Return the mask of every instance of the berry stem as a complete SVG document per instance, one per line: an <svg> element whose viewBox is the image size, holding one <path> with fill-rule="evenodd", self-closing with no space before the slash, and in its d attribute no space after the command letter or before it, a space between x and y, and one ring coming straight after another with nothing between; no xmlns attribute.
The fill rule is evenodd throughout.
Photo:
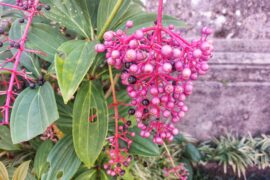
<svg viewBox="0 0 270 180"><path fill-rule="evenodd" d="M9 85L7 92L6 102L4 108L5 108L5 112L4 124L8 124L9 120L9 111L11 106L11 102L13 91L12 92L14 83L17 74L17 70L22 54L23 50L24 52L25 44L27 39L28 33L30 29L31 23L32 25L33 18L36 12L36 7L39 3L39 0L35 0L34 5L30 11L25 29L22 38L21 36L20 47L17 52L15 58L14 66L12 72L10 80Z"/></svg>
<svg viewBox="0 0 270 180"><path fill-rule="evenodd" d="M118 103L116 95L115 86L112 70L112 68L113 67L109 66L109 73L111 86L113 99L114 109L114 114L115 118L114 116L115 122L115 149L116 155L118 155L119 149L119 145L118 141L119 135L118 128L119 130L118 125L119 116L118 107Z"/></svg>
<svg viewBox="0 0 270 180"><path fill-rule="evenodd" d="M158 27L162 27L162 23L163 9L163 0L159 0L158 12L157 23Z"/></svg>
<svg viewBox="0 0 270 180"><path fill-rule="evenodd" d="M174 169L176 167L175 163L169 150L165 142L163 142L163 145L166 151L168 157Z"/></svg>
<svg viewBox="0 0 270 180"><path fill-rule="evenodd" d="M98 36L98 39L101 40L102 38L104 33L106 32L110 25L113 20L113 19L118 12L124 1L125 0L118 0L113 9L109 17L102 28Z"/></svg>

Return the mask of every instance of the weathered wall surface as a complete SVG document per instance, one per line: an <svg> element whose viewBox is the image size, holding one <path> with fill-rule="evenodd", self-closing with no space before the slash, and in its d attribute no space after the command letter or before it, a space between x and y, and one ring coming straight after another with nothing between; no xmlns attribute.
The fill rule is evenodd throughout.
<svg viewBox="0 0 270 180"><path fill-rule="evenodd" d="M180 129L191 134L198 139L205 139L222 134L226 132L232 132L242 134L249 132L253 134L270 132L270 28L270 5L268 0L195 0L189 1L183 0L167 0L165 7L165 13L173 15L186 21L188 25L185 36L190 36L198 33L200 28L205 25L210 25L216 30L213 39L215 46L214 58L210 62L210 71L206 75L196 82L193 94L188 98L187 103L189 107L189 111L183 121L179 125ZM156 0L146 2L149 11L153 11L157 5Z"/></svg>

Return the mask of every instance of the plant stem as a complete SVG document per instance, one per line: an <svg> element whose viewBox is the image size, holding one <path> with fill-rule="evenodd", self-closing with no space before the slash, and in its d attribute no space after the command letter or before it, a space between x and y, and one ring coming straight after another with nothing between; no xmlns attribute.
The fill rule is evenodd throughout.
<svg viewBox="0 0 270 180"><path fill-rule="evenodd" d="M114 111L115 125L115 147L116 155L118 156L119 149L119 145L118 138L119 137L118 126L119 115L118 108L118 102L116 96L115 85L112 72L112 68L113 67L109 66L109 73L111 85L113 100Z"/></svg>
<svg viewBox="0 0 270 180"><path fill-rule="evenodd" d="M115 85L112 70L112 68L109 64L108 69L109 67L109 73L111 86L113 99L114 110L115 114L114 113L115 123L115 148L116 154L118 157L119 148L119 144L118 140L119 136L118 127L119 114L118 109L118 102L116 96ZM103 35L109 27L114 18L118 12L124 1L125 0L118 0L111 13L109 17L105 23L103 27L98 36L98 39L101 40L103 36Z"/></svg>
<svg viewBox="0 0 270 180"><path fill-rule="evenodd" d="M102 28L98 36L98 39L101 40L103 36L103 35L109 27L113 19L122 5L122 3L125 1L123 0L118 0L111 13L109 17Z"/></svg>
<svg viewBox="0 0 270 180"><path fill-rule="evenodd" d="M4 124L8 124L9 120L9 111L12 97L12 93L14 82L16 75L17 68L19 64L22 54L23 50L24 52L25 44L27 39L28 33L30 29L31 23L32 25L33 18L36 12L36 7L39 3L39 0L35 0L34 5L28 17L28 19L24 32L21 38L20 45L20 47L17 52L15 59L14 65L11 76L8 89L7 92L7 96L5 106L5 113Z"/></svg>
<svg viewBox="0 0 270 180"><path fill-rule="evenodd" d="M157 23L158 27L162 27L162 23L163 9L163 0L159 0L158 12Z"/></svg>
<svg viewBox="0 0 270 180"><path fill-rule="evenodd" d="M106 93L105 95L105 99L107 99L109 97L112 92L112 84L109 89ZM114 84L116 84L120 77L120 74L116 74L116 76L114 78Z"/></svg>
<svg viewBox="0 0 270 180"><path fill-rule="evenodd" d="M171 163L174 169L176 166L170 152L165 142L163 142L164 147L168 156Z"/></svg>

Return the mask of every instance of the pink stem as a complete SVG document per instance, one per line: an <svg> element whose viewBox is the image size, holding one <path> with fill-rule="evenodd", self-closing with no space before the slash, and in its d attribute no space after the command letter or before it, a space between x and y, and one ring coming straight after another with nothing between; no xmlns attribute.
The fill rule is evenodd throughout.
<svg viewBox="0 0 270 180"><path fill-rule="evenodd" d="M32 24L33 18L36 12L36 7L39 3L39 0L35 0L34 4L32 8L28 17L28 19L20 44L20 48L16 54L15 61L9 84L8 91L7 89L7 94L5 106L5 115L4 124L8 124L9 120L9 111L11 102L12 90L14 84L15 76L16 78L16 73L20 60L23 50L24 52L25 45L31 24ZM4 5L6 4L0 3L0 5ZM12 6L11 4L10 7Z"/></svg>
<svg viewBox="0 0 270 180"><path fill-rule="evenodd" d="M157 25L158 27L162 27L162 23L163 9L163 0L159 0L158 12L157 21Z"/></svg>

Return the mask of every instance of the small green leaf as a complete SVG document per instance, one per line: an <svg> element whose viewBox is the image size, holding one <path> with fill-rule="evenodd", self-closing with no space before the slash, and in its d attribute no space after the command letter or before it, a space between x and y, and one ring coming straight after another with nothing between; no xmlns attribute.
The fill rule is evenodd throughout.
<svg viewBox="0 0 270 180"><path fill-rule="evenodd" d="M8 172L4 164L0 161L0 179L4 180L8 180L9 178Z"/></svg>
<svg viewBox="0 0 270 180"><path fill-rule="evenodd" d="M51 164L47 173L42 175L42 180L51 180L64 179L62 180L70 179L74 176L76 172L79 168L81 163L76 154L73 147L72 137L70 136L66 136L57 143L50 152L48 156L47 161ZM61 174L61 177L58 176Z"/></svg>
<svg viewBox="0 0 270 180"><path fill-rule="evenodd" d="M79 91L74 105L73 114L73 135L74 145L76 152L78 156L85 165L89 168L93 165L99 155L101 151L107 134L108 128L108 112L107 107L102 89L102 87L98 82L90 81L83 84ZM93 117L93 122L89 122L89 118Z"/></svg>
<svg viewBox="0 0 270 180"><path fill-rule="evenodd" d="M76 40L72 41L69 41L61 45L58 49L58 53L55 57L56 65L56 72L58 79L58 81L65 104L72 98L82 80L93 63L94 59L95 59L96 53L94 49L95 42L88 42L80 40Z"/></svg>
<svg viewBox="0 0 270 180"><path fill-rule="evenodd" d="M89 169L91 170L88 170L82 173L73 180L96 180L97 178L97 171L93 169Z"/></svg>
<svg viewBox="0 0 270 180"><path fill-rule="evenodd" d="M135 132L135 137L131 137L132 141L133 141L130 149L129 152L136 155L147 156L159 156L160 154L160 150L158 146L154 143L152 142L152 138L143 138L139 135L140 129L136 127L135 129L135 127L130 130L131 132Z"/></svg>
<svg viewBox="0 0 270 180"><path fill-rule="evenodd" d="M10 129L8 127L4 126L0 126L0 148L1 150L14 151L20 150L20 146L18 145L14 145L12 142L10 133Z"/></svg>
<svg viewBox="0 0 270 180"><path fill-rule="evenodd" d="M49 164L46 160L50 151L53 147L53 145L52 141L48 140L44 142L39 146L39 147L35 156L34 163L34 171L36 175L38 178L39 179L41 178L42 174L46 172L49 166Z"/></svg>
<svg viewBox="0 0 270 180"><path fill-rule="evenodd" d="M80 35L87 38L91 39L93 35L93 29L92 27L90 15L85 10L87 2L88 1L82 0L77 1L65 0L44 0L45 3L50 5L51 6L51 10L47 12L44 13L47 18L57 22L61 25L67 27L67 28L76 32Z"/></svg>
<svg viewBox="0 0 270 180"><path fill-rule="evenodd" d="M201 155L199 151L193 144L189 143L188 143L185 148L185 155L190 158L194 161L197 162L201 160Z"/></svg>
<svg viewBox="0 0 270 180"><path fill-rule="evenodd" d="M26 179L29 167L31 161L27 161L23 163L22 163L15 171L13 175L13 176L12 180L24 180Z"/></svg>
<svg viewBox="0 0 270 180"><path fill-rule="evenodd" d="M12 141L14 144L29 140L38 135L43 133L47 128L50 125L59 118L56 105L55 96L52 88L49 82L46 82L45 84L34 89L27 88L22 92L18 96L15 101L11 115L11 120L10 124Z"/></svg>

